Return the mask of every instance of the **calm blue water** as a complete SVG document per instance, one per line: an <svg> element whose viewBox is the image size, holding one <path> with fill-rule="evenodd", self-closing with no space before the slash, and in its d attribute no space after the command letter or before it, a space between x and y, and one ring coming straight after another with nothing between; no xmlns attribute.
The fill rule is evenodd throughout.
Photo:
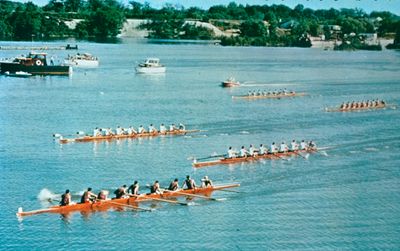
<svg viewBox="0 0 400 251"><path fill-rule="evenodd" d="M395 51L369 52L340 52L291 48L243 48L206 45L162 45L124 39L121 44L79 43L80 52L89 52L101 58L100 68L90 70L75 70L72 77L35 77L24 79L0 76L0 249L5 250L124 250L143 249L170 250L175 249L222 250L337 250L400 249L400 133L400 109L389 109L372 112L326 113L323 107L332 107L346 101L380 98L391 104L400 104L400 53ZM240 193L217 192L213 196L228 199L222 202L195 200L195 205L186 207L160 203L148 203L141 206L157 208L155 212L113 211L90 214L75 213L66 218L56 214L46 214L27 217L21 222L14 216L18 206L31 210L48 206L37 199L39 192L45 188L58 195L68 188L76 194L91 186L95 190L112 189L137 179L144 185L157 179L165 186L175 177L183 179L188 173L198 180L206 174L216 183L241 182ZM238 148L242 145L288 141L292 139L314 139L319 145L334 147L307 159L267 160L258 163L217 166L194 170L188 157L204 157L214 153L224 153L229 146ZM79 130L91 132L94 127L133 126L184 122L189 129L195 128L207 131L189 136L60 145L51 138L53 133L72 134ZM246 101L232 100L231 96L244 94L249 90L286 88L309 93L308 97L291 99ZM158 76L135 75L133 65L149 56L158 56L167 67L167 74ZM235 89L222 89L218 83L231 75L246 85ZM59 60L75 51L48 51ZM18 55L26 51L0 51L0 58ZM21 43L1 43L1 45L21 45ZM64 45L66 41L48 45Z"/></svg>

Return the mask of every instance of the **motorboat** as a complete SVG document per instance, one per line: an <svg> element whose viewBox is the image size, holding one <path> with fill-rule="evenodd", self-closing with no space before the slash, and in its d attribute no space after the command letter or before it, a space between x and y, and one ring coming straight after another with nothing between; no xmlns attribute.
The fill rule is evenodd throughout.
<svg viewBox="0 0 400 251"><path fill-rule="evenodd" d="M233 77L231 77L226 80L222 82L222 87L233 87L240 86L240 82L235 80L235 78Z"/></svg>
<svg viewBox="0 0 400 251"><path fill-rule="evenodd" d="M91 68L98 67L99 65L99 59L96 57L88 53L82 53L84 54L77 53L77 54L73 56L69 56L66 60L65 58L64 62L67 66L68 65L75 67L87 68Z"/></svg>
<svg viewBox="0 0 400 251"><path fill-rule="evenodd" d="M135 68L137 73L164 73L166 72L166 68L164 65L160 64L160 59L158 58L148 58L144 61L146 62L141 63Z"/></svg>

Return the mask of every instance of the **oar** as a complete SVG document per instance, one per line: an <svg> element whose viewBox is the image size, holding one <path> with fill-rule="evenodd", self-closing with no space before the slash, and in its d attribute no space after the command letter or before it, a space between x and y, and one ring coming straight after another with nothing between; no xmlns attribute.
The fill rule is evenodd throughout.
<svg viewBox="0 0 400 251"><path fill-rule="evenodd" d="M210 200L217 201L222 201L227 199L225 198L218 198L220 199L204 196L196 194L187 193L178 191L173 191L173 193L175 193L188 196L192 197L196 197Z"/></svg>
<svg viewBox="0 0 400 251"><path fill-rule="evenodd" d="M227 154L223 154L219 155L212 155L207 157L199 158L192 157L188 157L188 160L204 160L214 158L225 157L226 155Z"/></svg>
<svg viewBox="0 0 400 251"><path fill-rule="evenodd" d="M151 198L151 200L165 202L175 204L183 205L188 206L189 204L189 203L177 201L170 200L158 198Z"/></svg>
<svg viewBox="0 0 400 251"><path fill-rule="evenodd" d="M152 211L155 209L152 209L140 207L130 205L116 202L108 201L105 202L108 203L112 204L126 207L131 208L138 210L148 211Z"/></svg>
<svg viewBox="0 0 400 251"><path fill-rule="evenodd" d="M242 192L233 190L224 189L219 190L222 191L236 193L244 193L246 192Z"/></svg>

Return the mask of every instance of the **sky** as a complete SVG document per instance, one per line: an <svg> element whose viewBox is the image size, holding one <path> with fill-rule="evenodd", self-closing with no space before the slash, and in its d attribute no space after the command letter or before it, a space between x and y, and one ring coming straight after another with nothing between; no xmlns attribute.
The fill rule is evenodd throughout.
<svg viewBox="0 0 400 251"><path fill-rule="evenodd" d="M246 0L248 1L240 0L166 0L134 0L134 1L143 3L148 1L153 8L160 8L167 3L181 5L187 8L194 6L207 9L211 6L219 4L226 5L232 2L245 5L247 4L252 5L263 5L282 4L292 8L301 3L305 8L318 9L328 9L333 8L337 9L344 8L358 8L362 9L366 12L369 13L373 11L389 11L400 16L400 0ZM48 3L48 0L30 0L36 4L42 6ZM126 4L128 4L130 0L117 0ZM20 2L26 2L29 0L13 0Z"/></svg>

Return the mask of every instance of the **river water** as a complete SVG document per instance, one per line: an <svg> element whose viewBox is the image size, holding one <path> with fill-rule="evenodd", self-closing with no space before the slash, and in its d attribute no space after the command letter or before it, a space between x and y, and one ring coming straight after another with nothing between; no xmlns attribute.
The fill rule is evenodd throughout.
<svg viewBox="0 0 400 251"><path fill-rule="evenodd" d="M335 250L400 249L400 133L400 109L389 108L383 110L349 113L326 113L323 108L336 106L345 101L384 98L389 104L398 105L400 100L400 53L396 51L369 52L365 51L348 52L326 51L318 49L231 47L196 44L160 44L126 39L117 44L78 43L81 52L89 52L100 58L100 68L87 70L75 69L72 77L33 77L25 79L0 76L0 250L132 250L137 249L176 250ZM216 183L238 182L242 193L214 192L213 197L227 199L219 202L196 199L191 207L160 203L145 203L140 206L157 208L154 212L114 211L95 213L74 213L66 217L55 214L36 215L19 220L15 216L18 206L30 211L52 205L39 201L38 194L45 188L49 193L60 194L68 187L75 196L90 186L96 191L103 189L112 190L123 184L129 184L138 179L145 193L144 185L158 179L163 187L176 177L181 181L188 173L198 181L206 174ZM332 148L305 158L299 157L225 166L216 166L194 170L189 159L224 153L230 145L237 149L244 145L288 141L294 139L315 140L319 146ZM202 129L200 133L184 136L91 143L60 144L53 140L52 133L67 135L80 131L90 132L96 127L132 126L183 122L190 129ZM283 88L309 93L306 97L275 100L233 100L230 96L244 94L251 90L274 90ZM136 75L133 66L146 57L159 57L168 68L165 75ZM241 88L221 89L220 82L232 75L243 84ZM75 51L47 51L58 61ZM28 51L0 51L0 58L15 56ZM43 45L39 43L4 42L0 45ZM47 45L64 45L71 42L61 41Z"/></svg>

